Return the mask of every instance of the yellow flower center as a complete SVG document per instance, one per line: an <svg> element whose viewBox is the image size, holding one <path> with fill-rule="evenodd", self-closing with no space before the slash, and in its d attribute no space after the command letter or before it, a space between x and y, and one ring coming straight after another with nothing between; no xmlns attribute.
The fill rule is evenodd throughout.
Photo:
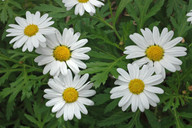
<svg viewBox="0 0 192 128"><path fill-rule="evenodd" d="M78 98L78 91L75 89L71 87L70 87L66 89L65 89L63 93L63 98L67 103L71 103L76 101Z"/></svg>
<svg viewBox="0 0 192 128"><path fill-rule="evenodd" d="M55 48L53 52L53 56L54 56L56 60L62 61L66 61L70 58L71 54L69 48L68 48L65 46L59 46Z"/></svg>
<svg viewBox="0 0 192 128"><path fill-rule="evenodd" d="M85 3L89 1L90 0L77 0L81 3Z"/></svg>
<svg viewBox="0 0 192 128"><path fill-rule="evenodd" d="M159 47L161 46L154 45L149 47L148 47L146 51L146 54L149 59L153 61L158 61L162 59L164 54L164 52L163 48Z"/></svg>
<svg viewBox="0 0 192 128"><path fill-rule="evenodd" d="M24 33L24 34L30 37L35 35L39 30L38 26L33 24L28 25L26 28L25 26Z"/></svg>
<svg viewBox="0 0 192 128"><path fill-rule="evenodd" d="M131 80L129 84L129 88L130 92L134 93L135 94L141 94L139 93L143 92L145 86L143 81L139 79L134 79L132 80Z"/></svg>

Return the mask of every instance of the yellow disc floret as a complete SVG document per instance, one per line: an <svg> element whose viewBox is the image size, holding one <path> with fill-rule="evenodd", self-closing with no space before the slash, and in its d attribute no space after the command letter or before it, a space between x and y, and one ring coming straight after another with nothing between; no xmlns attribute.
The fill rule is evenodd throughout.
<svg viewBox="0 0 192 128"><path fill-rule="evenodd" d="M56 60L62 61L66 61L70 58L71 54L69 48L68 48L65 46L59 46L55 48L53 52L53 56L54 56Z"/></svg>
<svg viewBox="0 0 192 128"><path fill-rule="evenodd" d="M25 26L24 33L24 34L30 37L36 35L36 34L39 30L38 26L33 24L28 25L26 28Z"/></svg>
<svg viewBox="0 0 192 128"><path fill-rule="evenodd" d="M153 45L153 46L148 47L146 51L146 54L149 59L153 61L158 61L162 59L164 54L164 51L162 47L161 49L161 47L157 45Z"/></svg>
<svg viewBox="0 0 192 128"><path fill-rule="evenodd" d="M129 88L130 92L132 92L134 94L141 94L139 93L143 92L145 86L143 81L139 79L134 79L132 80L131 80L129 84Z"/></svg>
<svg viewBox="0 0 192 128"><path fill-rule="evenodd" d="M74 88L70 87L66 89L65 89L63 93L63 98L67 103L71 103L76 101L78 98L78 91Z"/></svg>
<svg viewBox="0 0 192 128"><path fill-rule="evenodd" d="M77 0L81 3L85 3L89 1L90 0Z"/></svg>

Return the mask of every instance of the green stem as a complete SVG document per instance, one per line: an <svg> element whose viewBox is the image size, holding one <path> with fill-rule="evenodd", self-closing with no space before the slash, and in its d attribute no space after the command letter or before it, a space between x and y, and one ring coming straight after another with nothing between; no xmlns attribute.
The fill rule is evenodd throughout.
<svg viewBox="0 0 192 128"><path fill-rule="evenodd" d="M179 117L178 117L176 109L173 109L175 120L176 120L176 124L177 128L181 128L179 121ZM173 103L173 105L174 105L174 104Z"/></svg>
<svg viewBox="0 0 192 128"><path fill-rule="evenodd" d="M192 72L192 68L189 68L185 74L184 73L183 78L182 76L180 80L182 81L185 77L186 77Z"/></svg>
<svg viewBox="0 0 192 128"><path fill-rule="evenodd" d="M0 69L0 73L13 72L22 71L24 69L2 69L4 70Z"/></svg>
<svg viewBox="0 0 192 128"><path fill-rule="evenodd" d="M113 30L120 41L122 40L121 37L114 26L113 26L107 22L101 17L99 15L97 16L93 16L93 18L95 18L99 20L105 24Z"/></svg>
<svg viewBox="0 0 192 128"><path fill-rule="evenodd" d="M186 96L184 96L184 98L192 100L192 97Z"/></svg>
<svg viewBox="0 0 192 128"><path fill-rule="evenodd" d="M19 64L19 61L12 59L0 53L0 59L7 60L5 61L10 61L14 63ZM40 72L42 72L42 69L38 68L35 67L30 65L24 64L20 64L20 66L22 66L23 68L23 66L35 69L35 71ZM7 71L22 71L22 69L11 69L13 70L9 69L10 70L5 69L4 70L0 70L0 73Z"/></svg>
<svg viewBox="0 0 192 128"><path fill-rule="evenodd" d="M114 19L112 10L111 5L111 4L110 0L108 0L110 13L111 13L111 17L114 25Z"/></svg>
<svg viewBox="0 0 192 128"><path fill-rule="evenodd" d="M179 74L180 73L176 72L177 78L178 87L177 90L179 94L179 90L181 83L180 79Z"/></svg>
<svg viewBox="0 0 192 128"><path fill-rule="evenodd" d="M1 53L0 54L0 58L2 58L4 60L10 61L16 63L17 63L19 62L6 56Z"/></svg>

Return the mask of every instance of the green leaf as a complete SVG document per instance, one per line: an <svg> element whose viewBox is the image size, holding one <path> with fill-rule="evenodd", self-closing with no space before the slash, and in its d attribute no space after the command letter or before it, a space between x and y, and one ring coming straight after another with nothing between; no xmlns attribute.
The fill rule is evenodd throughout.
<svg viewBox="0 0 192 128"><path fill-rule="evenodd" d="M151 0L135 0L134 4L132 6L131 4L126 7L128 11L128 12L130 15L136 22L138 26L138 30L142 28L143 28L143 27L147 20L151 19L153 15L154 16L159 10L160 12L160 10L164 3L164 0L159 0L155 1ZM153 4L153 6L151 5ZM152 9L151 7L152 6Z"/></svg>
<svg viewBox="0 0 192 128"><path fill-rule="evenodd" d="M137 125L137 126L141 126L137 123L141 121L139 121L140 117L140 112L138 109L132 116L132 117L127 126L128 128L132 128Z"/></svg>
<svg viewBox="0 0 192 128"><path fill-rule="evenodd" d="M184 1L180 0L168 0L167 7L167 15L168 17L172 15L171 14L174 12L172 11L177 11L181 9L180 7L184 5L186 3Z"/></svg>
<svg viewBox="0 0 192 128"><path fill-rule="evenodd" d="M127 5L129 3L133 1L131 0L121 0L118 6L115 17L114 24L116 24L118 18L121 13Z"/></svg>
<svg viewBox="0 0 192 128"><path fill-rule="evenodd" d="M121 111L116 113L115 113L110 116L107 118L106 118L98 123L98 126L102 127L105 126L110 126L114 125L119 124L127 120L133 116L133 113L125 113Z"/></svg>
<svg viewBox="0 0 192 128"><path fill-rule="evenodd" d="M145 18L146 20L151 17L155 15L155 13L156 15L159 10L160 10L164 3L164 0L159 0L155 3L153 4L155 4L148 12ZM148 6L148 8L149 8L149 7Z"/></svg>
<svg viewBox="0 0 192 128"><path fill-rule="evenodd" d="M3 9L1 13L1 20L4 24L6 22L8 18L8 14L7 13L6 8L3 8Z"/></svg>
<svg viewBox="0 0 192 128"><path fill-rule="evenodd" d="M23 115L31 122L37 125L38 123L38 121L32 116L27 114Z"/></svg>
<svg viewBox="0 0 192 128"><path fill-rule="evenodd" d="M37 10L45 12L51 11L52 12L61 12L65 11L63 8L57 7L53 5L42 4L39 6L35 7L35 10Z"/></svg>
<svg viewBox="0 0 192 128"><path fill-rule="evenodd" d="M185 112L181 112L180 114L179 112L179 116L183 117L184 118L192 118L192 113Z"/></svg>
<svg viewBox="0 0 192 128"><path fill-rule="evenodd" d="M152 112L149 110L145 110L145 114L151 127L152 128L161 128L161 126L153 112Z"/></svg>
<svg viewBox="0 0 192 128"><path fill-rule="evenodd" d="M93 97L93 101L95 101L95 105L100 105L104 103L105 103L111 99L109 97L111 96L108 94L99 94Z"/></svg>
<svg viewBox="0 0 192 128"><path fill-rule="evenodd" d="M16 7L20 9L22 9L21 5L19 4L21 3L19 3L14 0L9 0L9 3Z"/></svg>
<svg viewBox="0 0 192 128"><path fill-rule="evenodd" d="M119 101L120 100L116 99L114 100L105 107L104 112L105 113L111 112L111 111L115 109L115 107L117 107Z"/></svg>
<svg viewBox="0 0 192 128"><path fill-rule="evenodd" d="M93 63L93 62L87 64L87 66L88 68L83 71L81 71L81 74L89 73L90 74L95 74L91 79L92 82L94 82L94 87L97 88L102 84L104 85L108 78L109 73L113 74L116 78L117 76L116 68L118 67L122 67L120 68L124 67L120 65L122 65L125 63L121 60L123 60L125 56L121 56L120 58L115 58L117 59L111 58L114 60L109 60L113 62L97 62ZM109 57L108 59L110 59Z"/></svg>
<svg viewBox="0 0 192 128"><path fill-rule="evenodd" d="M106 71L104 72L98 73L91 78L91 81L95 82L94 83L94 87L97 88L102 84L104 85L107 80L108 76L108 73L110 72ZM104 70L106 70L105 68Z"/></svg>

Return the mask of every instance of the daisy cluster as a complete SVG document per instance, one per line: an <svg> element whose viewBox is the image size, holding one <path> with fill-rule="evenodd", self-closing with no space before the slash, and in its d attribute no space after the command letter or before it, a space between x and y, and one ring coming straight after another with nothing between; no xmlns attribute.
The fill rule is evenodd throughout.
<svg viewBox="0 0 192 128"><path fill-rule="evenodd" d="M183 38L179 37L172 39L174 32L170 31L166 28L163 29L161 33L160 33L158 28L155 26L152 31L148 28L142 29L141 30L142 35L137 33L132 34L128 37L137 45L130 45L125 48L124 54L127 54L126 59L138 59L134 61L133 60L133 64L128 64L127 66L128 72L120 68L117 70L120 75L114 83L119 86L112 89L110 93L112 94L111 97L113 99L117 98L122 97L118 104L124 112L130 105L133 112L134 112L138 109L143 112L145 109L149 109L149 105L155 107L160 101L156 94L162 94L165 92L160 88L155 86L163 82L166 76L166 69L171 72L179 71L181 68L182 61L177 58L178 57L185 56L186 54L186 47L176 46L179 42L181 42Z"/></svg>
<svg viewBox="0 0 192 128"><path fill-rule="evenodd" d="M33 60L38 63L39 66L45 65L43 71L43 75L48 73L54 77L50 79L48 83L50 89L45 89L44 92L46 93L43 97L49 100L46 104L46 106L53 106L52 112L56 112L56 117L58 118L63 115L64 121L72 120L75 115L77 119L81 119L81 113L85 114L89 113L84 105L91 106L95 103L87 98L96 94L95 90L89 89L94 85L87 81L89 76L90 75L86 74L81 77L78 73L80 72L80 69L86 69L86 64L82 61L90 58L86 53L92 49L89 47L83 47L89 41L86 39L80 39L80 32L75 33L73 28L64 28L62 34L55 28L50 26L55 22L50 20L53 19L46 14L40 16L40 12L37 11L35 14L33 14L27 10L26 15L26 19L19 17L14 18L18 24L8 24L12 28L7 29L7 37L14 36L9 43L14 45L13 46L14 49L22 47L23 52L27 50L31 53L35 49L36 53L41 54ZM74 78L72 73L72 72L74 73Z"/></svg>
<svg viewBox="0 0 192 128"><path fill-rule="evenodd" d="M20 17L16 17L15 20L18 24L9 24L9 27L7 37L13 36L14 37L10 42L13 46L14 49L23 47L21 48L24 53L27 49L30 53L35 49L36 53L41 54L33 60L40 66L44 65L43 74L49 73L53 78L49 79L48 84L50 88L44 90L45 93L44 98L48 99L46 106L52 106L52 112L56 112L57 119L63 115L64 121L71 120L75 117L81 120L81 113L85 114L89 113L84 105L90 106L94 105L94 102L87 98L96 94L96 91L90 88L94 85L89 80L88 83L89 73L82 76L78 75L81 69L86 69L86 65L83 61L90 58L86 53L90 51L91 47L83 47L88 43L88 39L80 39L80 32L75 33L73 28L64 28L62 34L55 28L50 26L54 24L54 22L48 14L41 15L38 11L34 14L28 11L26 13L26 19ZM177 57L186 56L186 47L176 46L182 39L182 37L177 37L173 39L174 33L173 31L168 31L167 27L160 32L156 25L151 31L149 28L141 29L142 34L134 33L129 36L131 40L136 44L125 47L124 54L127 54L126 59L134 59L133 63L127 63L127 71L121 68L116 69L119 74L119 76L114 84L119 86L113 88L110 92L111 94L111 99L121 98L118 105L123 111L127 110L130 105L132 110L134 113L138 108L142 113L145 109L149 109L150 105L156 107L160 100L156 94L163 94L164 92L158 85L162 83L166 77L166 70L173 72L181 70L182 61ZM96 12L95 6L100 7L104 5L100 0L63 0L63 2L68 11L75 6L75 14L83 15L85 11L92 15ZM192 21L192 12L188 12L187 16L191 16L187 21Z"/></svg>

